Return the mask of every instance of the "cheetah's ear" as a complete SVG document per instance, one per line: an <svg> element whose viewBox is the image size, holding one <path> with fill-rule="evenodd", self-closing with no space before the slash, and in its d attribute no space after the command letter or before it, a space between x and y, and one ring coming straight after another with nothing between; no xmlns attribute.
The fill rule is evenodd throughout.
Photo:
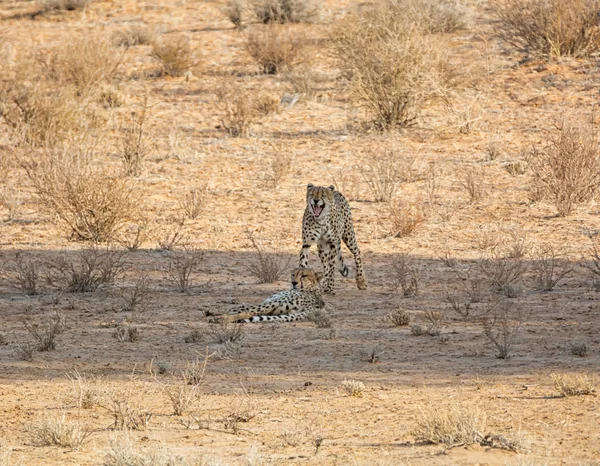
<svg viewBox="0 0 600 466"><path fill-rule="evenodd" d="M315 272L315 276L318 282L320 282L322 279L324 275L323 272Z"/></svg>
<svg viewBox="0 0 600 466"><path fill-rule="evenodd" d="M331 185L327 188L333 191L335 191L335 186L333 185Z"/></svg>
<svg viewBox="0 0 600 466"><path fill-rule="evenodd" d="M308 183L307 188L309 189L314 187L315 186L311 183Z"/></svg>

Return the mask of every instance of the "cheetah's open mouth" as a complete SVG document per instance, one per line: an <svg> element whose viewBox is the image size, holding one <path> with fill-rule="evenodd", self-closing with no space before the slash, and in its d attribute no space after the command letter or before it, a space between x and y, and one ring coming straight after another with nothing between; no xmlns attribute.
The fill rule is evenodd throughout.
<svg viewBox="0 0 600 466"><path fill-rule="evenodd" d="M323 210L324 206L316 204L312 204L312 207L313 213L315 217L319 217L320 215Z"/></svg>

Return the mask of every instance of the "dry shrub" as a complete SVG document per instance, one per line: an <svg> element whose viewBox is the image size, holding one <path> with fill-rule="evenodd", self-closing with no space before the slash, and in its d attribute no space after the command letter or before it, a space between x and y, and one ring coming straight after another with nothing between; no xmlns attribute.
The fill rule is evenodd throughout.
<svg viewBox="0 0 600 466"><path fill-rule="evenodd" d="M425 215L418 204L405 202L400 200L396 200L387 205L391 225L390 234L394 237L405 237L413 233L426 219Z"/></svg>
<svg viewBox="0 0 600 466"><path fill-rule="evenodd" d="M181 416L193 408L199 396L200 385L203 379L199 378L190 379L186 371L183 371L181 375L170 383L164 386L164 390L170 403L175 416Z"/></svg>
<svg viewBox="0 0 600 466"><path fill-rule="evenodd" d="M595 386L593 378L587 375L554 374L551 374L555 389L563 396L571 396L590 395L595 393Z"/></svg>
<svg viewBox="0 0 600 466"><path fill-rule="evenodd" d="M228 343L226 342L235 343L241 341L245 336L242 325L233 323L231 324L223 323L215 325L211 325L207 334L211 339L214 343L221 344Z"/></svg>
<svg viewBox="0 0 600 466"><path fill-rule="evenodd" d="M73 40L69 39L45 53L40 59L45 75L57 83L72 83L80 92L89 92L102 83L110 81L116 73L117 68L121 62L123 54L118 52L107 38L93 33L86 33Z"/></svg>
<svg viewBox="0 0 600 466"><path fill-rule="evenodd" d="M503 294L509 297L515 297L518 292L517 288L527 270L526 262L520 257L516 257L501 249L494 249L490 254L486 255L479 260L477 264L478 271L485 277L489 284L491 289L495 292Z"/></svg>
<svg viewBox="0 0 600 466"><path fill-rule="evenodd" d="M152 55L160 61L161 67L163 74L169 75L175 77L183 75L193 67L197 65L191 48L190 39L184 35L162 36L152 42Z"/></svg>
<svg viewBox="0 0 600 466"><path fill-rule="evenodd" d="M150 150L151 142L146 129L146 125L149 117L147 96L142 105L138 110L130 112L126 122L123 123L120 129L121 133L118 143L118 152L123 161L126 175L140 176L142 169L142 162Z"/></svg>
<svg viewBox="0 0 600 466"><path fill-rule="evenodd" d="M417 427L412 433L418 440L438 444L443 444L448 445L480 443L484 438L484 431L486 427L486 415L478 409L474 407L462 407L457 405L453 405L448 408L433 407L427 410L422 411L417 420Z"/></svg>
<svg viewBox="0 0 600 466"><path fill-rule="evenodd" d="M37 4L38 3L43 11L71 11L82 10L86 8L90 4L92 0L38 0Z"/></svg>
<svg viewBox="0 0 600 466"><path fill-rule="evenodd" d="M101 379L88 379L82 375L76 370L66 375L70 379L73 389L73 396L76 406L81 409L92 409L96 404L99 396L98 385Z"/></svg>
<svg viewBox="0 0 600 466"><path fill-rule="evenodd" d="M246 136L250 133L252 126L270 113L278 110L279 104L275 105L276 98L264 93L244 89L232 80L227 80L224 84L217 89L217 106L222 112L221 122L223 127L233 137Z"/></svg>
<svg viewBox="0 0 600 466"><path fill-rule="evenodd" d="M275 154L271 160L271 172L270 187L274 188L274 189L278 188L283 179L287 176L291 168L292 162L292 154L288 151L282 148Z"/></svg>
<svg viewBox="0 0 600 466"><path fill-rule="evenodd" d="M135 282L132 288L127 291L125 291L120 295L123 303L122 311L131 312L132 315L130 319L135 320L138 313L142 310L141 307L147 301L149 290L148 281L148 277L144 275L140 275Z"/></svg>
<svg viewBox="0 0 600 466"><path fill-rule="evenodd" d="M544 244L539 246L534 250L532 270L538 287L541 291L551 291L563 278L574 270L574 267L562 259L562 254L559 253L555 247L549 244Z"/></svg>
<svg viewBox="0 0 600 466"><path fill-rule="evenodd" d="M412 316L407 310L399 306L398 308L386 314L382 319L384 323L388 325L393 327L397 327L406 326L410 324Z"/></svg>
<svg viewBox="0 0 600 466"><path fill-rule="evenodd" d="M460 170L458 177L460 183L466 191L468 195L470 205L482 201L486 195L486 180L485 173L482 167L469 166L469 167Z"/></svg>
<svg viewBox="0 0 600 466"><path fill-rule="evenodd" d="M463 4L454 0L391 0L391 3L397 8L403 9L408 20L412 23L417 25L422 29L430 33L450 33L465 28L469 11Z"/></svg>
<svg viewBox="0 0 600 466"><path fill-rule="evenodd" d="M132 324L121 324L115 328L113 335L119 342L124 343L128 342L132 343L138 341L140 337L140 333L138 327Z"/></svg>
<svg viewBox="0 0 600 466"><path fill-rule="evenodd" d="M403 181L410 181L412 178L412 166L414 162L414 157L407 155L401 151L393 150L378 149L368 152L365 156L355 167L360 173L363 179L369 188L374 198L375 202L390 202L394 196Z"/></svg>
<svg viewBox="0 0 600 466"><path fill-rule="evenodd" d="M281 279L291 259L279 250L267 247L260 239L256 237L253 231L247 230L247 237L253 250L255 251L256 255L250 259L245 267L251 276L255 277L259 283L272 283Z"/></svg>
<svg viewBox="0 0 600 466"><path fill-rule="evenodd" d="M318 13L318 3L312 0L253 0L253 8L258 20L265 24L272 23L284 23L291 22L295 23L312 21Z"/></svg>
<svg viewBox="0 0 600 466"><path fill-rule="evenodd" d="M132 23L114 31L112 38L115 45L129 47L140 45L148 45L152 44L154 37L152 30L147 25L140 23Z"/></svg>
<svg viewBox="0 0 600 466"><path fill-rule="evenodd" d="M109 441L109 447L106 451L103 460L102 466L186 466L188 463L181 457L175 454L165 446L141 448L132 434L126 431L125 434L118 437L112 437Z"/></svg>
<svg viewBox="0 0 600 466"><path fill-rule="evenodd" d="M315 324L319 328L332 328L333 320L328 310L324 309L314 309L307 315L307 319Z"/></svg>
<svg viewBox="0 0 600 466"><path fill-rule="evenodd" d="M243 27L244 12L245 6L243 0L228 0L224 8L223 7L223 12L232 23L236 29L242 29Z"/></svg>
<svg viewBox="0 0 600 466"><path fill-rule="evenodd" d="M493 317L489 318L487 317L482 319L483 330L484 334L494 346L497 351L496 357L500 359L509 359L511 349L515 341L522 323L519 315L511 316L511 309L509 305L503 305L496 309Z"/></svg>
<svg viewBox="0 0 600 466"><path fill-rule="evenodd" d="M341 387L348 395L356 397L362 397L365 390L365 386L363 382L351 379L342 381Z"/></svg>
<svg viewBox="0 0 600 466"><path fill-rule="evenodd" d="M257 29L248 34L245 46L246 50L258 64L262 72L266 74L277 74L291 69L306 59L305 49L307 44L307 38L300 30L273 24L265 28Z"/></svg>
<svg viewBox="0 0 600 466"><path fill-rule="evenodd" d="M199 264L204 260L204 253L203 251L191 248L185 248L180 251L172 251L169 256L169 263L167 271L167 279L183 293L188 292L192 285L192 276L197 272Z"/></svg>
<svg viewBox="0 0 600 466"><path fill-rule="evenodd" d="M42 265L41 260L20 251L15 254L15 258L13 262L14 277L11 277L10 281L18 288L21 293L30 296L35 295L39 293L38 284Z"/></svg>
<svg viewBox="0 0 600 466"><path fill-rule="evenodd" d="M97 406L107 411L113 420L108 429L123 430L147 430L151 421L153 414L148 406L152 397L151 384L147 382L141 382L132 374L129 381L123 381L119 383L118 387L105 386L99 387L99 393Z"/></svg>
<svg viewBox="0 0 600 466"><path fill-rule="evenodd" d="M493 10L500 20L499 26L501 38L521 51L542 55L549 58L555 58L567 55L578 57L588 56L600 50L600 32L599 28L600 4L597 0L508 0L500 2L493 1Z"/></svg>
<svg viewBox="0 0 600 466"><path fill-rule="evenodd" d="M56 313L48 315L41 323L33 323L30 318L25 317L21 319L21 321L29 333L34 339L36 343L36 349L41 352L52 351L56 349L56 337L66 329L64 317L61 314Z"/></svg>
<svg viewBox="0 0 600 466"><path fill-rule="evenodd" d="M117 242L131 251L136 251L151 238L151 225L143 219L140 222L135 224L131 223L125 225L120 229L116 239Z"/></svg>
<svg viewBox="0 0 600 466"><path fill-rule="evenodd" d="M593 126L576 126L568 122L563 122L549 135L547 143L541 148L534 148L528 160L532 176L532 187L539 192L541 198L551 199L561 217L569 214L580 204L589 200L596 194L600 181L600 152L597 140L597 132Z"/></svg>
<svg viewBox="0 0 600 466"><path fill-rule="evenodd" d="M186 217L192 220L198 218L205 204L205 201L207 189L206 185L199 189L197 188L190 189L183 197L180 202L180 206Z"/></svg>
<svg viewBox="0 0 600 466"><path fill-rule="evenodd" d="M125 267L124 260L124 252L110 249L102 250L96 247L91 247L74 254L73 258L69 259L67 254L63 254L46 263L46 279L52 285L65 292L92 292L97 290L103 285L112 283L117 277L121 275Z"/></svg>
<svg viewBox="0 0 600 466"><path fill-rule="evenodd" d="M26 361L33 361L33 355L35 350L35 346L32 342L26 341L21 341L17 343L17 347L15 351L16 356L21 360Z"/></svg>
<svg viewBox="0 0 600 466"><path fill-rule="evenodd" d="M96 168L91 165L92 152L74 144L54 148L32 156L23 165L29 178L32 182L39 202L43 208L57 217L61 224L70 234L71 239L98 242L110 241L115 238L120 229L128 222L134 219L140 202L140 198L129 181L115 176L110 168Z"/></svg>
<svg viewBox="0 0 600 466"><path fill-rule="evenodd" d="M66 419L65 414L59 417L49 417L31 425L29 429L33 436L34 443L39 446L56 445L65 448L70 448L75 449L81 446L91 435L92 431L82 427L80 424Z"/></svg>
<svg viewBox="0 0 600 466"><path fill-rule="evenodd" d="M334 48L342 72L351 79L351 94L356 101L366 108L372 119L373 126L380 130L387 130L409 126L414 124L420 110L427 100L440 91L447 84L447 56L443 51L444 44L439 37L429 34L409 19L402 5L387 1L371 5L357 14L351 15L339 23L332 36Z"/></svg>
<svg viewBox="0 0 600 466"><path fill-rule="evenodd" d="M569 345L569 349L571 354L575 356L582 357L587 357L589 348L587 343L585 342L571 342Z"/></svg>
<svg viewBox="0 0 600 466"><path fill-rule="evenodd" d="M393 260L392 267L392 271L391 275L392 279L392 291L396 292L400 290L405 297L413 297L419 295L419 287L420 271L418 267L413 264L407 253L401 253Z"/></svg>

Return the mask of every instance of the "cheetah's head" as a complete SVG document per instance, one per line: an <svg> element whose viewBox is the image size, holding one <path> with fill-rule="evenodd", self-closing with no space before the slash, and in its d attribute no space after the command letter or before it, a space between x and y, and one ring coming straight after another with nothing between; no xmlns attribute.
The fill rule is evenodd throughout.
<svg viewBox="0 0 600 466"><path fill-rule="evenodd" d="M291 276L291 280L292 288L298 290L307 291L311 291L317 289L320 285L320 281L323 277L323 274L321 272L317 272L310 268L296 268L292 270Z"/></svg>
<svg viewBox="0 0 600 466"><path fill-rule="evenodd" d="M326 217L329 212L331 204L334 202L334 195L335 187L332 185L328 187L315 186L312 184L307 184L307 203L308 207L315 218L321 218Z"/></svg>

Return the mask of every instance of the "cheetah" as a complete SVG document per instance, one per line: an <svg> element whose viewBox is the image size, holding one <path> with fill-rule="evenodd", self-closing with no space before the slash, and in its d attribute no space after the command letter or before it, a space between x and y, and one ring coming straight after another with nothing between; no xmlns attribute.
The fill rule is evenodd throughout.
<svg viewBox="0 0 600 466"><path fill-rule="evenodd" d="M308 268L295 268L291 274L292 289L279 292L271 296L259 305L245 305L232 309L226 314L213 317L210 322L236 322L240 323L271 322L287 322L304 320L310 312L323 308L325 304L323 300L320 284L323 274Z"/></svg>
<svg viewBox="0 0 600 466"><path fill-rule="evenodd" d="M357 287L361 290L365 290L367 286L362 259L357 243L349 204L345 198L340 192L336 191L334 186L323 187L307 184L307 204L302 223L302 245L299 263L300 267L308 267L308 258L311 245L317 243L318 253L324 268L323 291L327 293L333 293L334 283L334 260L342 276L347 277L349 273L348 267L344 263L341 248L342 239L355 258Z"/></svg>

